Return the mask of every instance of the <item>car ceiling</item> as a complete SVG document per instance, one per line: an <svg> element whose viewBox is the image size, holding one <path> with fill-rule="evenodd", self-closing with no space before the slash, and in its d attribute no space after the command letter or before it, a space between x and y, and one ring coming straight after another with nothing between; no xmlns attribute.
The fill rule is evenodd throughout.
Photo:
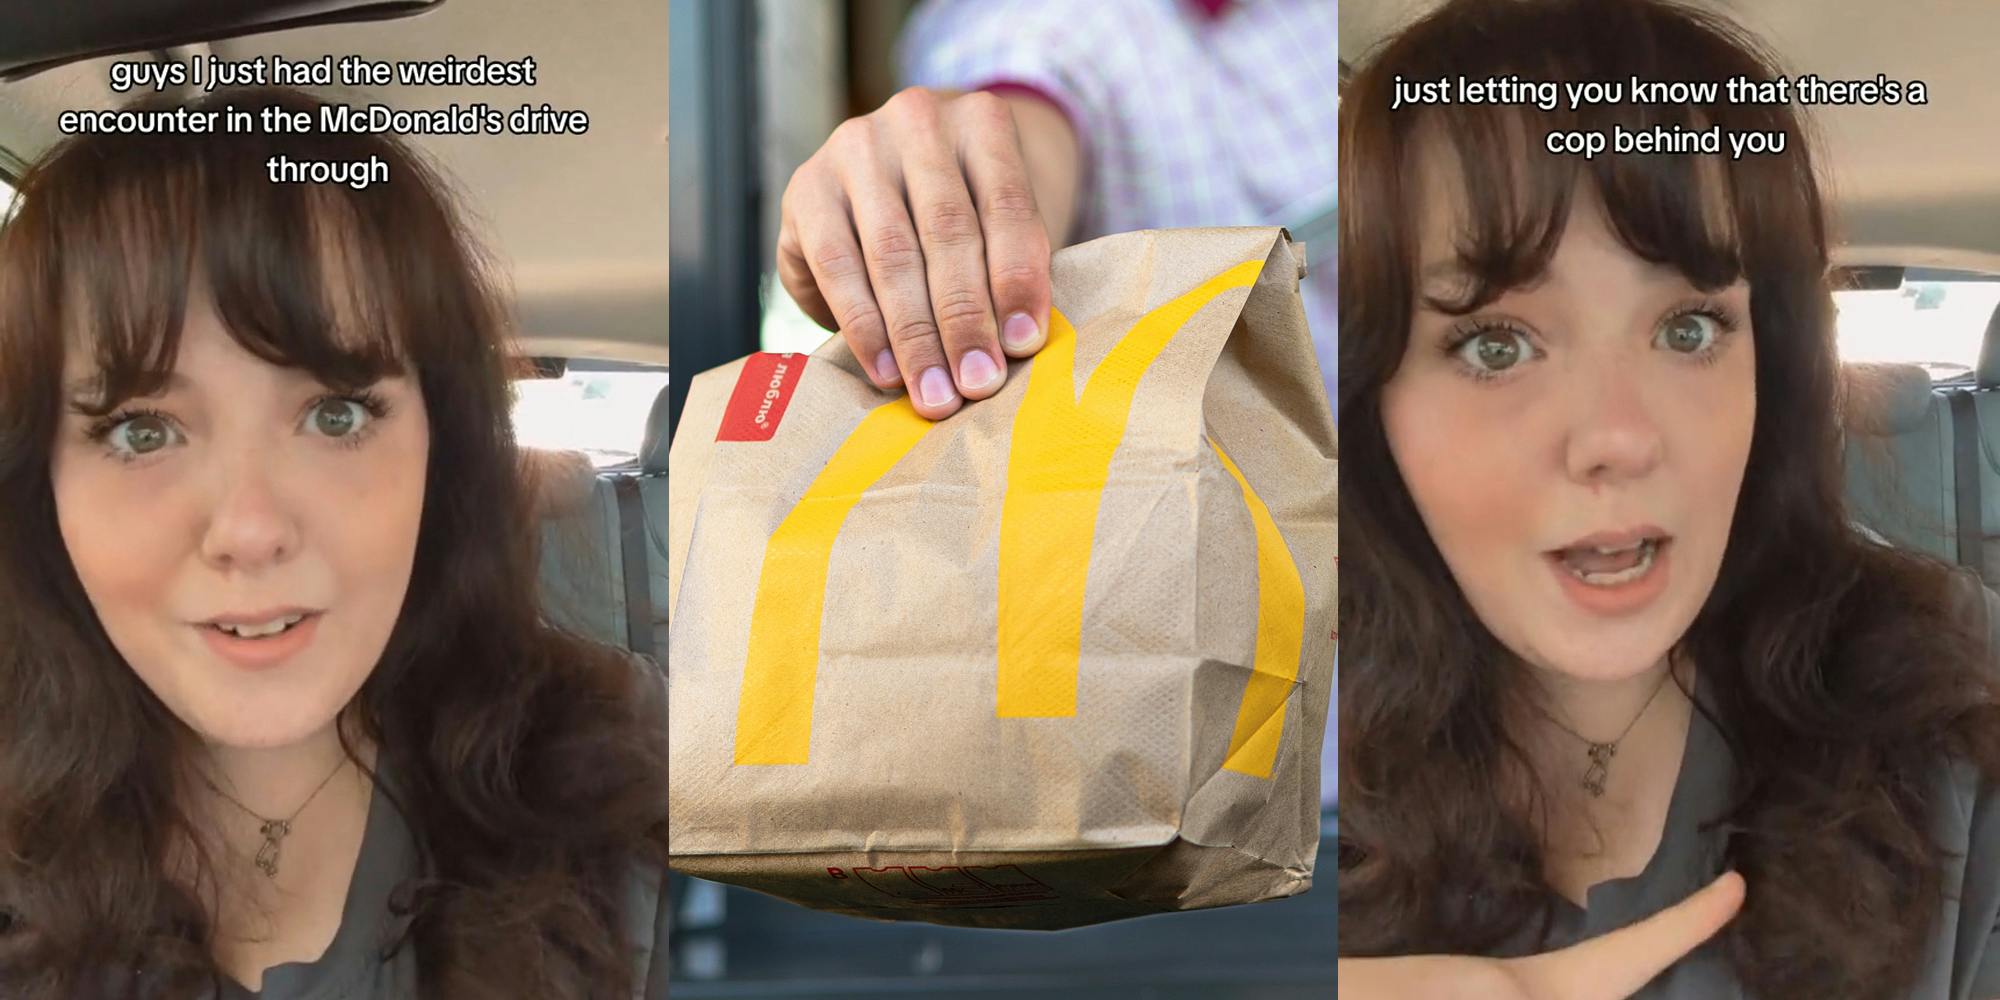
<svg viewBox="0 0 2000 1000"><path fill-rule="evenodd" d="M585 111L591 121L585 135L411 137L459 182L463 205L514 294L522 351L544 355L603 358L666 365L668 292L667 11L666 0L604 0L574 7L529 0L452 0L416 17L304 28L226 40L195 48L231 60L278 54L290 60L357 54L385 61L487 56L498 61L534 56L540 81L535 87L393 87L326 93L343 97L370 96L401 110L483 102L504 112L527 104ZM55 116L67 108L109 108L125 100L105 85L109 57L66 66L0 86L0 149L29 161L58 139Z"/></svg>
<svg viewBox="0 0 2000 1000"><path fill-rule="evenodd" d="M1992 40L2000 37L2000 3L1947 0L1707 0L1772 45L1791 74L1813 73L1823 79L1872 79L1879 73L1897 81L1922 80L1929 86L1929 105L1815 108L1823 148L1828 151L1838 262L1919 265L2000 273L2000 126L2000 90L1991 82ZM1341 0L1340 48L1343 60L1354 65L1398 27L1434 5L1432 0Z"/></svg>

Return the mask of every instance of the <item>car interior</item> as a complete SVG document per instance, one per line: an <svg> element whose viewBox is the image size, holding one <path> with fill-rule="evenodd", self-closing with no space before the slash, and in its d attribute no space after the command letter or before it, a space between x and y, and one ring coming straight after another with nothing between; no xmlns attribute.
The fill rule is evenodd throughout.
<svg viewBox="0 0 2000 1000"><path fill-rule="evenodd" d="M0 44L0 202L12 200L8 181L58 139L59 113L73 109L111 109L140 94L113 94L107 76L113 61L185 60L202 53L236 61L264 55L302 61L355 54L382 61L534 57L541 70L535 87L392 87L322 90L330 96L412 110L484 101L501 108L544 104L587 112L590 128L582 135L414 136L406 140L442 166L511 296L523 376L516 384L515 430L542 514L542 593L549 618L602 641L664 661L666 576L667 132L666 5L655 0L607 0L580 17L528 0L339 0L277 5L241 0L195 5L116 0L95 5L19 5Z"/></svg>
<svg viewBox="0 0 2000 1000"><path fill-rule="evenodd" d="M1984 49L1972 40L2000 32L2000 5L1804 0L1707 0L1772 45L1792 74L1811 73L1828 80L1923 80L1931 96L1925 105L1815 107L1834 217L1837 332L1847 388L1843 414L1849 511L1863 533L1976 571L1990 590L2000 579L2000 390L2000 176L1991 121L2000 115L2000 95L1989 85ZM1427 7L1429 0L1342 0L1340 47L1349 66Z"/></svg>

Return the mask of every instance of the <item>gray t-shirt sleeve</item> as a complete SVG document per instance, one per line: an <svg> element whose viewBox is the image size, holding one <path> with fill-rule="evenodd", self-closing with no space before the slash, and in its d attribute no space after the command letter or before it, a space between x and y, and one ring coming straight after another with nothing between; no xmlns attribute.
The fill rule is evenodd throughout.
<svg viewBox="0 0 2000 1000"><path fill-rule="evenodd" d="M1960 985L1950 993L1952 1000L1993 1000L2000 997L2000 935L1996 935L1996 923L2000 923L2000 791L1989 786L1980 788L1971 803L1964 856L1964 877L1956 900L1946 904L1958 906L1956 931L1950 943L1954 950L1951 978ZM1968 782L1977 782L1976 774L1968 767L1962 772Z"/></svg>
<svg viewBox="0 0 2000 1000"><path fill-rule="evenodd" d="M1954 767L1964 811L1958 819L1965 824L1964 872L1957 907L1952 978L1963 985L1950 993L1954 1000L1993 1000L2000 997L2000 790L1982 781L1972 767ZM1969 571L1960 571L1960 606L1968 621L1981 628L1988 638L1986 662L1990 668L2000 672L2000 596Z"/></svg>

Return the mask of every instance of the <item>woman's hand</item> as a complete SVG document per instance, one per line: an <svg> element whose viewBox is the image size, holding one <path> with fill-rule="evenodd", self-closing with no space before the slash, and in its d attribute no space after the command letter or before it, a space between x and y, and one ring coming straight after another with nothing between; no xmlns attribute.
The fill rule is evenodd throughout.
<svg viewBox="0 0 2000 1000"><path fill-rule="evenodd" d="M1494 959L1460 956L1422 956L1339 960L1337 973L1340 995L1353 1000L1625 1000L1674 963L1714 935L1734 917L1743 903L1745 888L1742 876L1728 872L1683 902L1625 928L1552 952L1516 959Z"/></svg>
<svg viewBox="0 0 2000 1000"><path fill-rule="evenodd" d="M1075 137L1061 111L1036 97L1003 97L984 92L959 94L912 88L898 94L873 113L846 121L794 175L783 195L776 266L782 283L808 316L841 334L874 384L883 388L907 385L917 413L935 420L957 411L964 399L984 399L1001 389L1008 357L1028 357L1045 343L1050 306L1050 247L1068 229L1080 165Z"/></svg>

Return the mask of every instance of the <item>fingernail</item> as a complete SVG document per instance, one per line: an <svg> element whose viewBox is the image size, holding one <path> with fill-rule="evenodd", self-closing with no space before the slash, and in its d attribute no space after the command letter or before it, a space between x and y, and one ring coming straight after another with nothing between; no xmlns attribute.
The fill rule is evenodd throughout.
<svg viewBox="0 0 2000 1000"><path fill-rule="evenodd" d="M920 380L920 389L923 402L926 406L934 408L948 405L955 396L951 378L943 367L931 367L924 372Z"/></svg>
<svg viewBox="0 0 2000 1000"><path fill-rule="evenodd" d="M1009 316L1004 325L1002 333L1003 341L1008 348L1018 350L1030 348L1036 343L1040 336L1040 330L1033 318L1021 311Z"/></svg>
<svg viewBox="0 0 2000 1000"><path fill-rule="evenodd" d="M991 385L999 375L1000 371L993 360L986 352L975 349L963 356L960 363L960 384L967 390L979 390Z"/></svg>
<svg viewBox="0 0 2000 1000"><path fill-rule="evenodd" d="M889 383L896 381L899 377L899 372L892 352L885 349L879 353L875 361L875 366L880 382Z"/></svg>

